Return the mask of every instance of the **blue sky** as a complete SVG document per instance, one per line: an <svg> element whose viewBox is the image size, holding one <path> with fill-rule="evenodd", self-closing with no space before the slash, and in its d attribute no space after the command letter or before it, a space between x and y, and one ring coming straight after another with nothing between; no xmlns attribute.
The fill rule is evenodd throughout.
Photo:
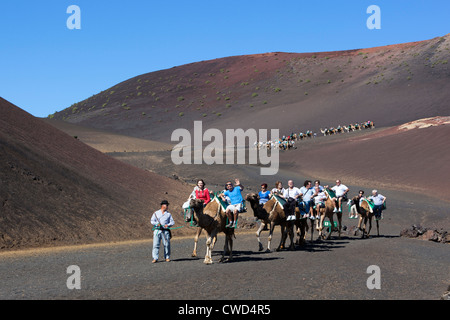
<svg viewBox="0 0 450 320"><path fill-rule="evenodd" d="M288 1L244 0L210 1L96 0L0 0L0 96L6 99L35 116L43 117L137 75L198 61L230 56L278 51L293 52L313 52L355 49L430 39L450 33L450 0L408 0ZM69 30L65 23L71 15L65 12L70 5L77 5L81 10L81 30ZM381 8L381 30L369 30L365 23L370 16L366 11L371 4Z"/></svg>

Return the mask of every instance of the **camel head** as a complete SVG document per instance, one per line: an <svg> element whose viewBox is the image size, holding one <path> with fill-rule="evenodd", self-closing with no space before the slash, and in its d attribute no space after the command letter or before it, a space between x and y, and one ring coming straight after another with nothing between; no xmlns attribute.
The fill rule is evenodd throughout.
<svg viewBox="0 0 450 320"><path fill-rule="evenodd" d="M190 202L190 207L195 210L203 209L203 206L204 200L198 199L191 199Z"/></svg>
<svg viewBox="0 0 450 320"><path fill-rule="evenodd" d="M245 196L245 200L249 201L251 204L258 203L259 203L259 198L258 194L254 193L250 193Z"/></svg>

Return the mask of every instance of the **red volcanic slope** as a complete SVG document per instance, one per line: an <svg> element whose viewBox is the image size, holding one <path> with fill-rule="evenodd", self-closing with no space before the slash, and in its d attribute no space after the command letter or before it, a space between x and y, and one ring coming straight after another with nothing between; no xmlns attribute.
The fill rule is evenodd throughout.
<svg viewBox="0 0 450 320"><path fill-rule="evenodd" d="M57 119L132 136L168 142L172 131L177 128L192 129L194 120L203 120L205 129L212 128L224 129L229 128L280 128L282 134L310 130L317 132L322 128L372 120L379 127L395 126L421 118L450 115L448 104L450 88L450 34L442 37L424 41L383 47L335 52L309 53L271 53L230 57L194 63L137 76L52 115Z"/></svg>
<svg viewBox="0 0 450 320"><path fill-rule="evenodd" d="M151 226L149 222L151 213L159 208L159 202L166 197L173 205L180 205L184 199L180 199L176 194L188 194L191 188L178 182L131 166L109 157L23 111L3 99L0 99L0 196L0 249L111 241L151 237Z"/></svg>

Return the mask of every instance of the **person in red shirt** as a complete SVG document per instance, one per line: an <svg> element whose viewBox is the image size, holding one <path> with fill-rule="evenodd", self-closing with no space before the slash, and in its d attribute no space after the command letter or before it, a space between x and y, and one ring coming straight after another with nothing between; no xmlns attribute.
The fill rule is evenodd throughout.
<svg viewBox="0 0 450 320"><path fill-rule="evenodd" d="M211 200L209 190L205 187L205 183L201 178L199 181L198 179L197 185L194 189L193 194L195 194L195 198L198 199L204 200L204 206L206 206Z"/></svg>
<svg viewBox="0 0 450 320"><path fill-rule="evenodd" d="M186 222L187 222L191 221L192 213L192 211L189 204L191 199L199 199L204 200L204 206L206 206L211 200L209 190L205 187L205 183L203 179L199 179L197 182L197 186L196 186L186 202L182 205L183 211L183 215L185 212L185 218Z"/></svg>

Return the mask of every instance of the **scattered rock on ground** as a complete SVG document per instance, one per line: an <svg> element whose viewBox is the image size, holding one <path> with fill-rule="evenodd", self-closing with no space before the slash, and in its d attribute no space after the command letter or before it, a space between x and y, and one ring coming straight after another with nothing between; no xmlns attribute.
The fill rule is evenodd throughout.
<svg viewBox="0 0 450 320"><path fill-rule="evenodd" d="M400 236L410 238L417 238L421 240L426 240L443 243L450 243L450 233L442 229L439 230L435 228L428 228L421 226L414 225L410 227L412 228L405 229L401 231Z"/></svg>

